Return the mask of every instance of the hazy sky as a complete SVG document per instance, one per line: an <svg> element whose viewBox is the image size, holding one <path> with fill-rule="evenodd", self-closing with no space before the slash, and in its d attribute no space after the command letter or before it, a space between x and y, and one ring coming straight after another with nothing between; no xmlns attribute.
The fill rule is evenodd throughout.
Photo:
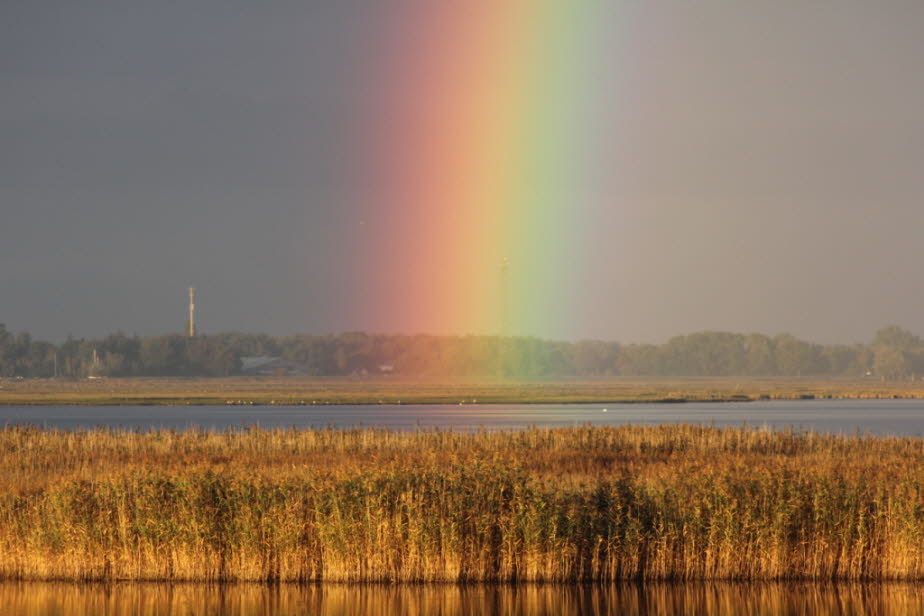
<svg viewBox="0 0 924 616"><path fill-rule="evenodd" d="M383 215L357 167L372 136L361 120L376 110L377 94L393 77L380 57L385 35L414 14L409 2L361 0L302 2L124 2L6 0L0 4L0 323L48 340L121 331L144 334L181 330L187 285L198 286L201 329L285 333L410 329L376 320L368 310L356 310L355 240L358 225ZM920 1L676 1L613 10L612 40L595 62L602 67L604 103L622 108L605 161L619 179L594 199L593 220L583 231L591 255L572 317L555 330L512 333L653 342L701 329L784 332L823 342L869 340L877 327L894 322L924 334L924 6Z"/></svg>

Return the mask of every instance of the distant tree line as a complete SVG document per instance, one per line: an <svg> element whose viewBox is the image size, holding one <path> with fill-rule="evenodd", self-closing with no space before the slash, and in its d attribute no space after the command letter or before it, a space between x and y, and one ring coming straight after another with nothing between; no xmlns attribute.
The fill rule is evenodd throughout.
<svg viewBox="0 0 924 616"><path fill-rule="evenodd" d="M561 342L522 337L398 335L347 333L341 335L273 337L261 334L227 333L192 337L170 335L139 337L116 333L100 339L69 339L58 345L35 340L27 333L13 334L0 323L0 377L181 376L228 376L242 373L242 356L278 356L301 366L306 374L320 376L375 374L384 371L404 376L431 376L537 378L627 376L873 376L892 380L924 375L924 345L919 337L897 326L881 328L869 344L823 345L802 341L786 333L775 336L708 331L675 337L663 344L627 344L592 340Z"/></svg>

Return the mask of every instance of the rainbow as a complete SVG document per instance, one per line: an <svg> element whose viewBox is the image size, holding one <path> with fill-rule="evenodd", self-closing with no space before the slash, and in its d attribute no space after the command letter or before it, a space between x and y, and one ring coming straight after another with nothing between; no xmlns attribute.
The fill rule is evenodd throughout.
<svg viewBox="0 0 924 616"><path fill-rule="evenodd" d="M445 334L491 334L555 336L576 293L573 273L582 259L581 232L589 223L583 215L598 156L597 69L606 62L601 13L609 3L591 0L471 0L401 4L387 57L380 64L382 87L374 144L377 221L371 240L380 256L369 255L362 302L373 307L378 330Z"/></svg>

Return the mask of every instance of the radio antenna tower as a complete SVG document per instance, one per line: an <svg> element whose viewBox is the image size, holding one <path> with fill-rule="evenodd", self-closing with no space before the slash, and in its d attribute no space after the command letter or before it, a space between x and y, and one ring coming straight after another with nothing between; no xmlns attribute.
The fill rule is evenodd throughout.
<svg viewBox="0 0 924 616"><path fill-rule="evenodd" d="M508 335L508 309L508 281L509 261L506 257L502 260L500 275L501 296L500 335L502 337Z"/></svg>
<svg viewBox="0 0 924 616"><path fill-rule="evenodd" d="M187 336L191 338L196 335L195 310L195 288L190 286L188 290L189 294L188 321L187 319Z"/></svg>
<svg viewBox="0 0 924 616"><path fill-rule="evenodd" d="M508 300L507 295L509 262L507 258L504 258L501 265L500 272L500 330L497 339L497 374L498 378L503 379L505 374L506 366L506 351L507 343L505 338L508 334Z"/></svg>

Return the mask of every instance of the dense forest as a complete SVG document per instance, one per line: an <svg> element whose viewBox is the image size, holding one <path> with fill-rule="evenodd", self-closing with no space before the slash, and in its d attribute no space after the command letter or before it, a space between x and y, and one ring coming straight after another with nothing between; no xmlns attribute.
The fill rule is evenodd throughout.
<svg viewBox="0 0 924 616"><path fill-rule="evenodd" d="M869 376L886 379L904 379L924 374L924 344L919 337L895 325L880 329L869 344L823 345L803 341L787 334L772 336L708 331L675 337L663 344L624 344L593 340L562 342L520 337L503 338L484 336L375 335L349 332L341 335L273 337L261 334L226 333L189 338L179 335L138 337L116 333L100 339L69 339L58 345L35 340L27 333L13 334L0 323L0 377L181 376L228 376L242 373L242 357L266 356L283 358L300 373L317 376L337 376L386 372L401 376L441 376L531 378L634 376Z"/></svg>

